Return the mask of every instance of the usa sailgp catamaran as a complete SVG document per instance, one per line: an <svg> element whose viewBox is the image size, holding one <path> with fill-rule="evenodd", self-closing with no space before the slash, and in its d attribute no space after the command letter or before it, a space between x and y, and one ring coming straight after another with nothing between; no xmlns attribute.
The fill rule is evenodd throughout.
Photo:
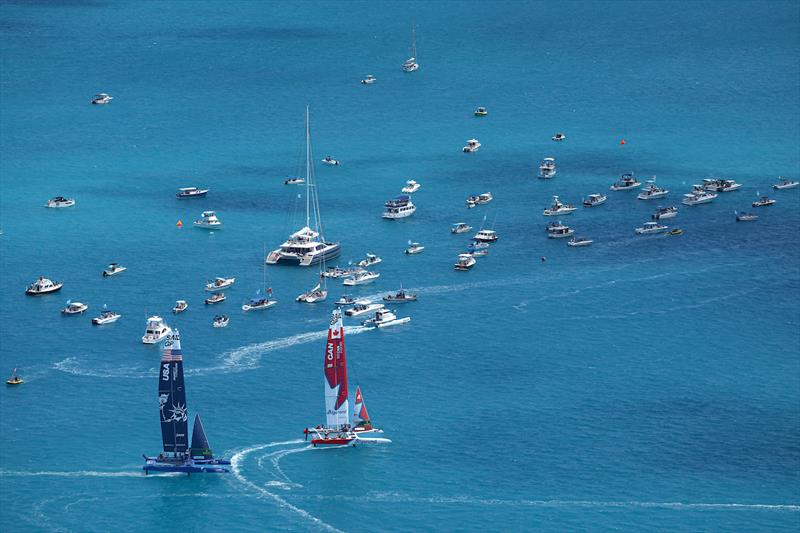
<svg viewBox="0 0 800 533"><path fill-rule="evenodd" d="M347 370L343 326L341 313L338 309L333 312L328 333L324 361L326 417L326 424L303 430L307 438L312 435L312 446L355 446L358 442L375 443L390 443L389 439L369 436L383 431L373 427L363 403L363 398L358 387L356 394L356 411L352 426L350 419L348 393Z"/></svg>
<svg viewBox="0 0 800 533"><path fill-rule="evenodd" d="M179 331L174 330L166 340L159 370L158 396L160 409L160 420L163 444L163 452L156 457L143 456L146 462L143 468L146 476L148 472L223 473L229 472L230 461L222 459L215 459L209 445L200 417L196 416L194 422L191 445L188 445L188 419Z"/></svg>

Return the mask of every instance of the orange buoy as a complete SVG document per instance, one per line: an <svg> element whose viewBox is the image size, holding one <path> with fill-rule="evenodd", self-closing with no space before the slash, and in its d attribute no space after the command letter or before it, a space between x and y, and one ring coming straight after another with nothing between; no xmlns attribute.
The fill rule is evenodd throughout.
<svg viewBox="0 0 800 533"><path fill-rule="evenodd" d="M625 145L626 143L626 142L624 139L620 141L620 145Z"/></svg>
<svg viewBox="0 0 800 533"><path fill-rule="evenodd" d="M176 222L176 227L181 228L182 228L183 225L181 220L178 220L177 224Z"/></svg>

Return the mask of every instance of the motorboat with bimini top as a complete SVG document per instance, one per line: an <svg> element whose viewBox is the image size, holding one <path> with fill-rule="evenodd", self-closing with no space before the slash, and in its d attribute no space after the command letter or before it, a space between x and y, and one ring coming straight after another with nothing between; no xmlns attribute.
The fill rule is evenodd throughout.
<svg viewBox="0 0 800 533"><path fill-rule="evenodd" d="M297 185L305 183L305 179L300 177L288 177L284 182L285 185Z"/></svg>
<svg viewBox="0 0 800 533"><path fill-rule="evenodd" d="M678 213L678 208L675 206L670 206L666 207L659 207L657 211L651 215L652 220L657 220L670 218L674 218Z"/></svg>
<svg viewBox="0 0 800 533"><path fill-rule="evenodd" d="M481 143L476 139L467 139L465 146L461 149L465 153L471 153L476 152L481 148Z"/></svg>
<svg viewBox="0 0 800 533"><path fill-rule="evenodd" d="M376 79L372 74L368 74L365 78L361 80L361 84L373 84L376 80Z"/></svg>
<svg viewBox="0 0 800 533"><path fill-rule="evenodd" d="M223 328L228 326L229 322L229 317L226 315L216 315L213 320L212 325L215 328Z"/></svg>
<svg viewBox="0 0 800 533"><path fill-rule="evenodd" d="M80 302L72 302L68 300L66 307L61 310L61 313L65 315L74 315L81 314L88 309L88 305Z"/></svg>
<svg viewBox="0 0 800 533"><path fill-rule="evenodd" d="M416 59L417 54L416 47L415 29L412 25L412 34L411 55L402 65L402 70L405 72L413 72L419 69L419 65Z"/></svg>
<svg viewBox="0 0 800 533"><path fill-rule="evenodd" d="M551 206L543 210L543 216L551 216L566 215L570 214L576 210L577 208L570 204L565 205L560 201L558 196L553 196L553 202Z"/></svg>
<svg viewBox="0 0 800 533"><path fill-rule="evenodd" d="M381 308L376 311L374 316L362 322L362 326L370 328L380 328L407 323L411 321L411 317L397 317L394 312L385 308Z"/></svg>
<svg viewBox="0 0 800 533"><path fill-rule="evenodd" d="M661 198L669 194L669 191L663 188L658 187L655 182L655 178L647 181L647 185L644 187L638 195L637 198L641 200L650 200L654 199Z"/></svg>
<svg viewBox="0 0 800 533"><path fill-rule="evenodd" d="M562 224L561 221L550 223L546 228L548 238L554 239L559 238L564 238L572 236L574 234L574 230L568 226Z"/></svg>
<svg viewBox="0 0 800 533"><path fill-rule="evenodd" d="M212 281L208 282L205 286L205 291L209 292L213 292L223 290L231 286L235 283L235 278L231 278L217 277Z"/></svg>
<svg viewBox="0 0 800 533"><path fill-rule="evenodd" d="M168 336L172 331L170 327L165 322L161 317L155 315L148 318L145 335L141 338L144 344L156 344Z"/></svg>
<svg viewBox="0 0 800 533"><path fill-rule="evenodd" d="M66 198L62 196L58 196L53 198L49 199L45 207L50 208L65 208L70 207L75 205L75 200L71 198Z"/></svg>
<svg viewBox="0 0 800 533"><path fill-rule="evenodd" d="M17 372L17 368L14 368L12 375L6 382L7 385L19 385L24 383L24 381L21 376L19 376Z"/></svg>
<svg viewBox="0 0 800 533"><path fill-rule="evenodd" d="M349 400L344 328L340 310L333 311L327 335L326 346L323 359L324 389L326 418L325 423L312 428L303 429L307 440L310 435L312 446L354 446L359 443L391 443L389 439L372 436L383 432L372 425L363 403L363 399L358 388L356 395L356 411L351 423L349 411Z"/></svg>
<svg viewBox="0 0 800 533"><path fill-rule="evenodd" d="M291 235L279 248L270 252L265 259L267 264L287 263L302 266L311 266L337 257L341 251L341 245L337 242L329 242L325 240L320 212L318 194L312 161L309 119L309 110L306 106L305 128L306 140L306 174L305 178L306 190L306 217L305 226Z"/></svg>
<svg viewBox="0 0 800 533"><path fill-rule="evenodd" d="M682 203L689 206L709 203L716 198L717 198L718 194L704 189L699 185L693 185L693 190L689 193L684 194L684 197Z"/></svg>
<svg viewBox="0 0 800 533"><path fill-rule="evenodd" d="M495 242L500 238L494 230L486 229L482 229L474 235L473 238L474 241L486 243L493 243Z"/></svg>
<svg viewBox="0 0 800 533"><path fill-rule="evenodd" d="M320 161L326 165L331 166L337 166L341 163L339 161L333 158L329 155L327 155Z"/></svg>
<svg viewBox="0 0 800 533"><path fill-rule="evenodd" d="M653 221L649 221L644 223L642 227L635 228L635 233L641 235L662 233L666 232L669 228L668 226L660 224L659 222Z"/></svg>
<svg viewBox="0 0 800 533"><path fill-rule="evenodd" d="M179 188L175 196L179 199L201 198L206 196L210 189L203 189L195 187L186 187L182 188Z"/></svg>
<svg viewBox="0 0 800 533"><path fill-rule="evenodd" d="M43 295L59 291L63 286L63 282L55 282L47 278L40 276L37 280L26 288L25 295Z"/></svg>
<svg viewBox="0 0 800 533"><path fill-rule="evenodd" d="M485 107L478 107L474 112L474 116L481 117L488 115L488 112Z"/></svg>
<svg viewBox="0 0 800 533"><path fill-rule="evenodd" d="M566 243L572 247L583 247L591 245L594 241L587 238L577 237L573 237Z"/></svg>
<svg viewBox="0 0 800 533"><path fill-rule="evenodd" d="M626 173L621 175L619 180L614 183L610 188L610 190L615 191L619 191L630 190L635 189L641 186L641 182L640 182L635 178L633 173Z"/></svg>
<svg viewBox="0 0 800 533"><path fill-rule="evenodd" d="M566 137L564 133L558 132L551 138L554 141L562 141L566 139Z"/></svg>
<svg viewBox="0 0 800 533"><path fill-rule="evenodd" d="M594 193L596 194L591 194L584 198L582 203L584 207L593 207L598 206L604 204L607 200L607 196L599 193Z"/></svg>
<svg viewBox="0 0 800 533"><path fill-rule="evenodd" d="M453 234L460 234L468 232L473 228L464 222L459 222L451 224L450 232Z"/></svg>
<svg viewBox="0 0 800 533"><path fill-rule="evenodd" d="M118 263L110 263L102 273L102 277L109 277L114 276L123 272L128 268L123 266Z"/></svg>
<svg viewBox="0 0 800 533"><path fill-rule="evenodd" d="M718 178L708 178L703 180L703 184L702 186L705 190L715 192L731 192L739 189L743 186L734 180Z"/></svg>
<svg viewBox="0 0 800 533"><path fill-rule="evenodd" d="M151 472L210 473L228 473L230 469L230 461L214 457L200 417L195 415L190 446L188 439L188 407L186 397L180 336L177 330L169 335L166 341L158 371L158 390L159 418L162 437L163 450L156 458L143 455L145 462L143 469L146 475Z"/></svg>
<svg viewBox="0 0 800 533"><path fill-rule="evenodd" d="M545 157L540 164L538 177L541 179L550 179L555 177L557 172L556 169L555 159L551 157Z"/></svg>
<svg viewBox="0 0 800 533"><path fill-rule="evenodd" d="M113 97L106 93L99 93L94 95L91 100L91 104L96 105L104 105L110 103Z"/></svg>
<svg viewBox="0 0 800 533"><path fill-rule="evenodd" d="M413 193L417 191L421 188L421 184L420 184L414 180L408 180L405 186L400 191L407 194Z"/></svg>
<svg viewBox="0 0 800 533"><path fill-rule="evenodd" d="M215 211L204 211L201 216L201 218L193 222L194 227L205 229L222 229L222 222L218 218Z"/></svg>
<svg viewBox="0 0 800 533"><path fill-rule="evenodd" d="M752 207L762 207L771 206L775 204L777 200L771 199L767 196L762 196L756 201L752 202Z"/></svg>
<svg viewBox="0 0 800 533"><path fill-rule="evenodd" d="M370 283L376 280L381 274L377 272L365 271L358 273L351 277L345 278L343 282L344 286L352 286L365 284Z"/></svg>
<svg viewBox="0 0 800 533"><path fill-rule="evenodd" d="M207 298L203 301L207 305L211 305L221 303L225 301L227 296L222 292L214 292Z"/></svg>
<svg viewBox="0 0 800 533"><path fill-rule="evenodd" d="M358 262L358 267L367 268L378 264L382 262L382 259L375 254L367 253L366 258Z"/></svg>
<svg viewBox="0 0 800 533"><path fill-rule="evenodd" d="M800 182L782 177L779 177L779 183L773 185L772 188L776 190L781 190L794 188L800 185Z"/></svg>
<svg viewBox="0 0 800 533"><path fill-rule="evenodd" d="M116 322L121 316L120 314L113 311L104 310L99 316L92 319L92 325L104 325Z"/></svg>
<svg viewBox="0 0 800 533"><path fill-rule="evenodd" d="M407 255L415 255L421 253L426 248L419 243L413 242L409 242L409 246L405 249L404 253Z"/></svg>
<svg viewBox="0 0 800 533"><path fill-rule="evenodd" d="M740 213L736 211L735 210L736 220L739 221L757 221L759 217L758 215L744 212Z"/></svg>
<svg viewBox="0 0 800 533"><path fill-rule="evenodd" d="M395 293L391 293L383 296L383 300L387 302L394 303L402 303L413 302L417 301L417 295L407 292L402 288Z"/></svg>
<svg viewBox="0 0 800 533"><path fill-rule="evenodd" d="M254 296L248 300L248 302L242 305L242 311L253 311L266 309L277 304L277 300L271 298L272 294L272 288L266 288L267 295L265 296L261 294L261 289L258 290Z"/></svg>
<svg viewBox="0 0 800 533"><path fill-rule="evenodd" d="M183 312L187 310L188 308L188 303L184 300L177 300L172 310L173 314L178 314Z"/></svg>
<svg viewBox="0 0 800 533"><path fill-rule="evenodd" d="M469 270L476 264L476 260L472 254L459 254L457 261L454 265L454 269L458 271L465 271Z"/></svg>
<svg viewBox="0 0 800 533"><path fill-rule="evenodd" d="M351 308L345 311L345 315L352 317L370 313L384 307L384 304L380 303L374 303L367 300L361 300L356 302Z"/></svg>

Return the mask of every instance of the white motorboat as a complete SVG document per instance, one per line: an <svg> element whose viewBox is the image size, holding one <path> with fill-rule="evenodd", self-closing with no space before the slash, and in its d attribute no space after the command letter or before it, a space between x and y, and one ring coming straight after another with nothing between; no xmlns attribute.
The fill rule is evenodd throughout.
<svg viewBox="0 0 800 533"><path fill-rule="evenodd" d="M635 178L633 173L626 173L621 175L620 179L610 186L610 190L615 191L619 191L630 190L635 189L641 186L641 182L640 182Z"/></svg>
<svg viewBox="0 0 800 533"><path fill-rule="evenodd" d="M558 196L553 196L553 202L551 206L543 210L543 216L550 216L565 215L570 214L576 210L577 208L570 204L565 205L560 201Z"/></svg>
<svg viewBox="0 0 800 533"><path fill-rule="evenodd" d="M346 294L343 294L335 303L335 305L350 305L355 303L356 302L355 298L352 297Z"/></svg>
<svg viewBox="0 0 800 533"><path fill-rule="evenodd" d="M779 177L780 182L773 185L773 189L780 190L789 189L797 187L800 183L800 182L781 177Z"/></svg>
<svg viewBox="0 0 800 533"><path fill-rule="evenodd" d="M650 200L660 198L665 196L669 194L668 190L658 187L655 183L655 179L647 180L647 184L641 191L638 195L637 198L641 200Z"/></svg>
<svg viewBox="0 0 800 533"><path fill-rule="evenodd" d="M384 211L382 215L383 219L395 219L404 218L412 215L416 211L416 207L413 203L408 195L400 195L384 203Z"/></svg>
<svg viewBox="0 0 800 533"><path fill-rule="evenodd" d="M454 269L460 271L465 271L469 270L476 264L476 260L472 254L459 254L457 261L454 265Z"/></svg>
<svg viewBox="0 0 800 533"><path fill-rule="evenodd" d="M758 215L750 213L743 212L741 213L735 212L737 222L738 221L757 221L759 217Z"/></svg>
<svg viewBox="0 0 800 533"><path fill-rule="evenodd" d="M345 315L353 317L373 312L384 307L384 303L373 303L367 300L362 300L355 302L352 308L346 310Z"/></svg>
<svg viewBox="0 0 800 533"><path fill-rule="evenodd" d="M214 211L204 211L201 216L201 219L195 220L193 224L195 228L196 227L204 229L221 229L222 223L218 218Z"/></svg>
<svg viewBox="0 0 800 533"><path fill-rule="evenodd" d="M470 139L466 141L466 145L461 150L466 153L471 153L476 152L481 148L481 143L476 139Z"/></svg>
<svg viewBox="0 0 800 533"><path fill-rule="evenodd" d="M309 291L298 296L296 299L297 302L308 303L314 303L318 302L323 301L327 298L328 293L327 289L321 287L319 283Z"/></svg>
<svg viewBox="0 0 800 533"><path fill-rule="evenodd" d="M405 249L405 255L412 255L419 254L426 248L419 243L413 242L409 242L409 247Z"/></svg>
<svg viewBox="0 0 800 533"><path fill-rule="evenodd" d="M660 207L654 214L650 215L653 220L657 220L670 218L674 218L678 213L678 208L674 206L669 206L667 207Z"/></svg>
<svg viewBox="0 0 800 533"><path fill-rule="evenodd" d="M178 314L183 312L187 310L188 308L188 303L184 300L177 300L172 310L173 314Z"/></svg>
<svg viewBox="0 0 800 533"><path fill-rule="evenodd" d="M471 251L474 250L478 250L487 249L490 247L490 243L488 242L479 241L475 240L468 245L468 249Z"/></svg>
<svg viewBox="0 0 800 533"><path fill-rule="evenodd" d="M539 169L539 173L538 177L541 179L550 179L555 177L557 172L556 169L555 159L551 157L547 157L542 160Z"/></svg>
<svg viewBox="0 0 800 533"><path fill-rule="evenodd" d="M470 196L466 201L468 209L474 207L477 205L483 205L489 203L494 199L490 191L479 195Z"/></svg>
<svg viewBox="0 0 800 533"><path fill-rule="evenodd" d="M413 302L417 301L417 296L418 295L406 292L402 287L400 290L393 294L388 294L383 296L383 300L387 302L396 303L402 303Z"/></svg>
<svg viewBox="0 0 800 533"><path fill-rule="evenodd" d="M373 75L369 74L364 78L361 81L362 84L373 84L376 80L376 79Z"/></svg>
<svg viewBox="0 0 800 533"><path fill-rule="evenodd" d="M583 201L583 207L593 207L598 206L604 204L607 200L607 196L602 194L597 193L595 194L591 194L586 197Z"/></svg>
<svg viewBox="0 0 800 533"><path fill-rule="evenodd" d="M205 286L205 291L209 292L213 292L223 290L231 286L235 283L236 278L232 277L232 278L217 277L212 281L208 282Z"/></svg>
<svg viewBox="0 0 800 533"><path fill-rule="evenodd" d="M577 237L573 237L566 243L572 247L583 247L591 245L594 241L587 238Z"/></svg>
<svg viewBox="0 0 800 533"><path fill-rule="evenodd" d="M50 208L63 208L70 207L75 205L75 200L71 198L66 198L62 196L58 196L53 198L49 199L45 207Z"/></svg>
<svg viewBox="0 0 800 533"><path fill-rule="evenodd" d="M405 72L413 72L419 69L419 65L416 59L417 54L416 47L415 29L416 28L412 27L412 36L411 55L402 65L402 70Z"/></svg>
<svg viewBox="0 0 800 533"><path fill-rule="evenodd" d="M358 264L359 267L364 268L370 267L378 264L382 262L381 258L374 254L368 253L365 259L361 260Z"/></svg>
<svg viewBox="0 0 800 533"><path fill-rule="evenodd" d="M227 299L223 292L214 292L207 298L203 301L207 305L211 305L223 302Z"/></svg>
<svg viewBox="0 0 800 533"><path fill-rule="evenodd" d="M322 276L328 278L333 278L348 277L364 271L364 269L358 266L354 267L349 267L346 269L342 269L337 266L335 267L328 267L325 271L321 273Z"/></svg>
<svg viewBox="0 0 800 533"><path fill-rule="evenodd" d="M178 193L176 193L176 197L179 199L196 198L205 197L210 189L202 189L195 187L186 187L178 189Z"/></svg>
<svg viewBox="0 0 800 533"><path fill-rule="evenodd" d="M552 140L555 141L562 141L566 139L566 137L564 133L559 132L554 135L553 134Z"/></svg>
<svg viewBox="0 0 800 533"><path fill-rule="evenodd" d="M242 310L246 312L266 309L273 306L277 304L277 300L272 299L268 297L261 296L259 291L256 296L252 298L246 303L242 305ZM271 294L271 291L268 291L268 294Z"/></svg>
<svg viewBox="0 0 800 533"><path fill-rule="evenodd" d="M411 321L411 317L406 317L398 318L393 311L383 308L377 310L373 317L362 322L362 325L366 327L373 327L381 328L406 323Z"/></svg>
<svg viewBox="0 0 800 533"><path fill-rule="evenodd" d="M356 274L351 277L345 278L342 285L348 286L352 286L365 284L373 282L380 277L380 273L376 272L365 271Z"/></svg>
<svg viewBox="0 0 800 533"><path fill-rule="evenodd" d="M487 116L488 112L486 108L484 107L478 107L474 112L474 116L480 117Z"/></svg>
<svg viewBox="0 0 800 533"><path fill-rule="evenodd" d="M127 268L117 263L110 263L104 270L102 274L103 277L108 277L116 275L124 272Z"/></svg>
<svg viewBox="0 0 800 533"><path fill-rule="evenodd" d="M644 223L642 227L635 228L635 233L640 235L651 234L664 233L669 229L668 226L660 224L659 222L653 221L649 221Z"/></svg>
<svg viewBox="0 0 800 533"><path fill-rule="evenodd" d="M771 206L776 203L777 200L771 199L767 196L762 196L756 201L752 202L752 207L762 207Z"/></svg>
<svg viewBox="0 0 800 533"><path fill-rule="evenodd" d="M684 194L682 202L685 205L696 205L708 203L718 197L717 193L706 191L701 185L694 185L692 192Z"/></svg>
<svg viewBox="0 0 800 533"><path fill-rule="evenodd" d="M92 325L103 325L112 323L117 321L121 316L120 314L113 311L103 311L99 316L92 319Z"/></svg>
<svg viewBox="0 0 800 533"><path fill-rule="evenodd" d="M490 250L486 249L471 249L464 253L470 255L476 258L479 257L483 257L488 255Z"/></svg>
<svg viewBox="0 0 800 533"><path fill-rule="evenodd" d="M337 166L340 164L338 160L332 158L330 155L326 155L321 161L323 163L330 166Z"/></svg>
<svg viewBox="0 0 800 533"><path fill-rule="evenodd" d="M305 183L305 179L300 177L288 177L284 182L285 185L296 185Z"/></svg>
<svg viewBox="0 0 800 533"><path fill-rule="evenodd" d="M494 230L486 229L482 229L472 237L476 242L492 243L497 241L499 237Z"/></svg>
<svg viewBox="0 0 800 533"><path fill-rule="evenodd" d="M547 230L548 238L554 239L559 238L565 238L574 235L574 230L568 226L564 225L559 221L549 224L546 229Z"/></svg>
<svg viewBox="0 0 800 533"><path fill-rule="evenodd" d="M450 230L452 234L460 234L468 232L473 228L467 224L463 222L460 222L452 224Z"/></svg>
<svg viewBox="0 0 800 533"><path fill-rule="evenodd" d="M409 194L413 193L420 189L421 185L414 180L407 180L406 185L402 188L401 192Z"/></svg>
<svg viewBox="0 0 800 533"><path fill-rule="evenodd" d="M215 328L223 328L228 326L229 322L229 317L226 315L218 315L214 317L212 325Z"/></svg>
<svg viewBox="0 0 800 533"><path fill-rule="evenodd" d="M301 266L311 266L337 257L341 251L341 245L337 242L327 242L322 232L322 227L318 196L318 189L315 183L311 155L311 146L309 122L309 111L306 107L306 174L305 178L306 190L306 225L292 235L277 249L270 252L265 260L267 264L275 264L280 261L297 264Z"/></svg>
<svg viewBox="0 0 800 533"><path fill-rule="evenodd" d="M28 295L43 295L59 291L63 286L63 282L55 282L47 278L40 276L36 281L27 287L25 293Z"/></svg>
<svg viewBox="0 0 800 533"><path fill-rule="evenodd" d="M114 98L106 93L97 93L91 100L91 104L98 105L102 105L110 103Z"/></svg>
<svg viewBox="0 0 800 533"><path fill-rule="evenodd" d="M145 344L156 344L168 336L172 332L171 328L167 325L161 317L153 315L147 319L147 325L145 334L142 338L142 342Z"/></svg>
<svg viewBox="0 0 800 533"><path fill-rule="evenodd" d="M718 178L708 178L703 180L703 188L708 191L719 192L731 192L739 189L743 186L733 180Z"/></svg>
<svg viewBox="0 0 800 533"><path fill-rule="evenodd" d="M61 313L65 315L70 315L81 314L88 309L88 305L80 302L75 302L67 301L67 306L61 310Z"/></svg>

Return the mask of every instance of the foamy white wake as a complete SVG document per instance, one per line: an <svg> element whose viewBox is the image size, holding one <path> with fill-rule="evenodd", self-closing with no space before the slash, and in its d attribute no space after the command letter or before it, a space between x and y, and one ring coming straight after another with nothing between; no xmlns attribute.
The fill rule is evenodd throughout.
<svg viewBox="0 0 800 533"><path fill-rule="evenodd" d="M117 471L115 472L107 471L19 471L0 470L0 476L15 477L109 477L133 477L144 478L143 472L127 471ZM147 477L160 477L182 475L179 473L161 473L157 474L152 474Z"/></svg>

